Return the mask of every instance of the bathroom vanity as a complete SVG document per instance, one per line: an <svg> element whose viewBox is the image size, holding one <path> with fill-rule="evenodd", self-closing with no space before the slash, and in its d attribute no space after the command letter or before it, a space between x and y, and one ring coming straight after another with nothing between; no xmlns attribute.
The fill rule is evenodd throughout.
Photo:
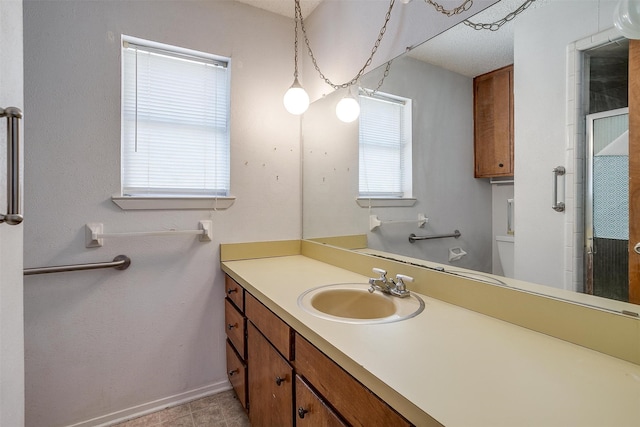
<svg viewBox="0 0 640 427"><path fill-rule="evenodd" d="M232 318L227 317L228 331L247 328L246 342L227 344L235 364L229 365L230 379L241 400L249 405L250 419L269 423L269 415L263 412L264 398L272 405L277 400L286 419L274 421L281 425L292 425L295 416L297 425L382 425L371 421L381 419L376 410L393 417L383 425L507 426L640 426L640 365L560 339L433 297L439 287L466 292L469 300L483 299L482 290L491 293L490 285L400 263L310 242L289 241L221 246L221 267L228 277L226 287ZM299 296L311 288L338 283L367 283L372 266L382 268L393 274L407 274L417 279L407 287L424 300L425 309L417 316L393 323L369 324L340 323L313 315L299 306ZM237 373L247 372L246 382L236 383L236 366L240 366ZM314 416L327 416L330 421L312 422ZM640 332L635 328L636 345L640 340Z"/></svg>

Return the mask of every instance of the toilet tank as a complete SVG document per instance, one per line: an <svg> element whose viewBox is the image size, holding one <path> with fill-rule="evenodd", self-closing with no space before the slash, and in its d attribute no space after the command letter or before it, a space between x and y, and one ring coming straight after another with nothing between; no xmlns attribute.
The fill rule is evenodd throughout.
<svg viewBox="0 0 640 427"><path fill-rule="evenodd" d="M514 278L514 240L515 240L513 235L508 235L506 236L496 236L496 241L498 250L498 254L501 266L505 277Z"/></svg>

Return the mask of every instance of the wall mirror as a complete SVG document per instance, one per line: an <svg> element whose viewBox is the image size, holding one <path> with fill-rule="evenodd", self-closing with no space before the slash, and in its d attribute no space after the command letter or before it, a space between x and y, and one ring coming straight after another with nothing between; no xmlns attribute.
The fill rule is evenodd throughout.
<svg viewBox="0 0 640 427"><path fill-rule="evenodd" d="M589 133L586 116L611 111L628 115L627 99L629 43L612 31L615 1L603 0L540 0L497 31L477 31L462 22L392 61L389 73L377 94L411 99L412 185L410 197L393 200L360 198L359 121L344 123L336 119L335 108L345 91L334 92L313 103L303 117L303 237L310 240L338 236L366 236L366 248L354 245L351 249L440 268L502 286L509 286L632 315L638 312L637 305L628 302L628 265L623 258L614 268L621 272L613 292L597 290L608 286L589 283L589 252L586 205L593 185L586 182ZM514 65L515 170L513 179L474 178L474 77L510 64ZM618 230L598 244L602 255L608 246L619 248L599 265L614 265L612 260L628 247L628 230ZM468 20L485 24L518 8L524 2L504 0ZM361 88L375 89L384 75L384 66L367 73L360 81ZM625 118L621 116L614 128L607 128L602 147L625 135ZM554 166L565 164L567 172L552 189ZM565 212L552 211L552 195L566 201ZM624 196L620 200L603 202L614 211L626 210ZM453 236L459 230L460 236L409 242L409 236ZM498 243L506 241L507 254L504 261L499 258ZM383 179L389 173L380 167L379 173ZM600 271L594 275L611 276L610 272ZM624 218L615 221L628 229ZM627 241L611 244L614 239Z"/></svg>

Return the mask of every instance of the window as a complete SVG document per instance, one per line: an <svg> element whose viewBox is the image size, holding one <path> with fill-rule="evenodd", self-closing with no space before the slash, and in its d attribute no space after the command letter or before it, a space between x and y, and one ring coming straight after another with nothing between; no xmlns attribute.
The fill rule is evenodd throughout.
<svg viewBox="0 0 640 427"><path fill-rule="evenodd" d="M412 155L411 132L411 100L378 92L373 97L361 92L359 97L361 112L359 124L359 198L384 198L407 199L412 197Z"/></svg>
<svg viewBox="0 0 640 427"><path fill-rule="evenodd" d="M229 195L230 182L229 87L229 59L123 36L122 58L122 195L132 197L225 197Z"/></svg>

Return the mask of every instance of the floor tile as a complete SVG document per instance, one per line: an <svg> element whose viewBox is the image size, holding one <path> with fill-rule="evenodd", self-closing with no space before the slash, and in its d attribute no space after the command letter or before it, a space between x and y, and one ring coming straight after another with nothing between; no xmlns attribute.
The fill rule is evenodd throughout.
<svg viewBox="0 0 640 427"><path fill-rule="evenodd" d="M191 414L190 406L187 402L186 404L184 404L168 408L160 412L160 417L162 422L171 421Z"/></svg>
<svg viewBox="0 0 640 427"><path fill-rule="evenodd" d="M169 421L163 422L159 425L162 427L193 427L193 420L191 414L189 413L188 415L177 418L175 418Z"/></svg>
<svg viewBox="0 0 640 427"><path fill-rule="evenodd" d="M154 413L118 424L112 427L250 427L248 417L233 390L208 396L183 404L158 411Z"/></svg>

